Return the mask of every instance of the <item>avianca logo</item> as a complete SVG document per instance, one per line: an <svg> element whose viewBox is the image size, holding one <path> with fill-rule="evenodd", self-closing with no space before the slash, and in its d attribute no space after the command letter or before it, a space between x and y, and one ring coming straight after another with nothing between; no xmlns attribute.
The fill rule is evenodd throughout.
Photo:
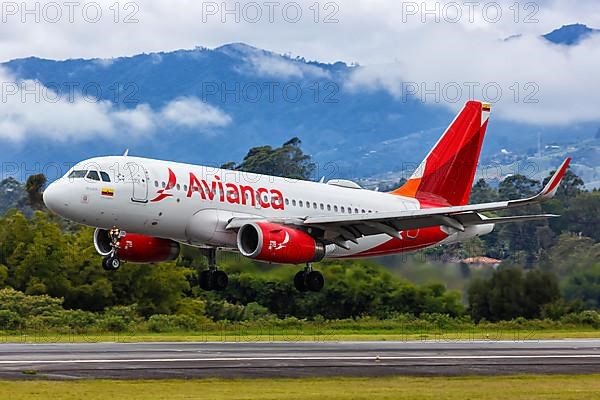
<svg viewBox="0 0 600 400"><path fill-rule="evenodd" d="M198 179L194 173L190 172L189 177L188 190L186 196L190 199L196 192L203 200L218 201L224 203L246 205L250 205L254 207L271 208L278 210L284 210L285 201L282 192L276 189L269 189L262 187L256 188L246 185L239 185L227 182L223 182L219 176L215 175L213 180ZM164 189L157 190L157 196L150 202L158 202L174 195L167 192L175 187L177 183L177 179L173 171L169 167L169 180Z"/></svg>
<svg viewBox="0 0 600 400"><path fill-rule="evenodd" d="M168 169L169 177L166 185L164 189L160 189L157 191L157 195L153 200L152 198L151 202L158 202L165 199L166 198L173 196L174 195L170 193L166 193L166 191L168 191L174 188L177 182L176 176L173 171L169 168Z"/></svg>
<svg viewBox="0 0 600 400"><path fill-rule="evenodd" d="M277 243L275 240L271 240L269 244L269 250L277 251L282 249L286 247L290 240L290 237L288 232L286 230L284 239L281 243Z"/></svg>

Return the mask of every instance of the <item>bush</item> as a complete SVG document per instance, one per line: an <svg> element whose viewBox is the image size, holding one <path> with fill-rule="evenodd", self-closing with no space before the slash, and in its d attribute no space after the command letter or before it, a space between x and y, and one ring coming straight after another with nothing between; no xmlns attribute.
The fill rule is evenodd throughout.
<svg viewBox="0 0 600 400"><path fill-rule="evenodd" d="M127 331L128 327L128 323L126 321L124 317L117 315L108 315L103 318L100 322L100 327L111 332L123 332Z"/></svg>
<svg viewBox="0 0 600 400"><path fill-rule="evenodd" d="M20 328L22 323L22 319L16 312L8 310L0 310L0 330L8 330L6 331L16 330Z"/></svg>
<svg viewBox="0 0 600 400"><path fill-rule="evenodd" d="M61 325L65 326L77 332L83 332L88 331L92 327L96 325L98 320L98 315L93 313L79 310L69 310L64 313Z"/></svg>
<svg viewBox="0 0 600 400"><path fill-rule="evenodd" d="M23 317L55 314L64 311L62 304L63 300L59 298L55 298L45 295L28 295L10 288L0 290L0 310L9 310L14 312Z"/></svg>
<svg viewBox="0 0 600 400"><path fill-rule="evenodd" d="M199 319L190 316L182 315L168 315L159 314L155 315L152 315L148 320L147 326L149 331L157 333L180 331L194 331L198 329L200 325Z"/></svg>
<svg viewBox="0 0 600 400"><path fill-rule="evenodd" d="M5 286L5 285L8 280L9 276L8 272L8 268L4 265L0 264L0 288Z"/></svg>
<svg viewBox="0 0 600 400"><path fill-rule="evenodd" d="M561 322L566 324L581 325L587 325L592 327L596 329L600 329L600 312L595 310L589 310L578 313L573 313L566 315L562 318L561 317Z"/></svg>
<svg viewBox="0 0 600 400"><path fill-rule="evenodd" d="M114 317L119 318L127 325L131 324L140 320L140 318L137 312L137 307L135 304L128 306L116 306L109 308L103 313L106 318L110 318Z"/></svg>
<svg viewBox="0 0 600 400"><path fill-rule="evenodd" d="M243 312L242 319L246 321L255 321L264 319L268 319L274 317L274 315L270 313L268 309L255 302L251 302L244 307Z"/></svg>
<svg viewBox="0 0 600 400"><path fill-rule="evenodd" d="M206 305L206 309L207 315L215 321L221 321L225 320L230 321L239 321L243 320L244 306L239 305L230 303L226 301L208 301Z"/></svg>

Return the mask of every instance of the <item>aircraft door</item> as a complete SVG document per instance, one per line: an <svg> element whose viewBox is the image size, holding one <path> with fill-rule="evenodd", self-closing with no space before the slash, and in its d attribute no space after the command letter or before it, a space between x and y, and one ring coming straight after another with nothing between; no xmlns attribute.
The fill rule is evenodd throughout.
<svg viewBox="0 0 600 400"><path fill-rule="evenodd" d="M126 167L129 171L132 184L132 195L131 200L135 202L142 203L148 203L148 172L141 165L134 163L128 163Z"/></svg>

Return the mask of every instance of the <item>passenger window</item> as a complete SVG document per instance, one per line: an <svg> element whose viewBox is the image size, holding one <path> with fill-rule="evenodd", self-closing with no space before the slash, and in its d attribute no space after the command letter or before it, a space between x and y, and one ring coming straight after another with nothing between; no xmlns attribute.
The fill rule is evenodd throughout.
<svg viewBox="0 0 600 400"><path fill-rule="evenodd" d="M358 214L359 212L357 208L355 208L354 212Z"/></svg>
<svg viewBox="0 0 600 400"><path fill-rule="evenodd" d="M324 204L322 203L320 203L320 209L323 210L324 210Z"/></svg>
<svg viewBox="0 0 600 400"><path fill-rule="evenodd" d="M100 181L100 178L98 172L94 170L90 170L87 175L87 179L93 180L96 181Z"/></svg>
<svg viewBox="0 0 600 400"><path fill-rule="evenodd" d="M184 185L183 187L184 191L186 191L187 193L188 189L187 185Z"/></svg>
<svg viewBox="0 0 600 400"><path fill-rule="evenodd" d="M329 203L327 206L327 211L331 211L331 206Z"/></svg>
<svg viewBox="0 0 600 400"><path fill-rule="evenodd" d="M338 207L336 204L334 207L334 211L337 212L338 212Z"/></svg>
<svg viewBox="0 0 600 400"><path fill-rule="evenodd" d="M292 204L295 208L296 204L296 200L294 198L292 201Z"/></svg>
<svg viewBox="0 0 600 400"><path fill-rule="evenodd" d="M155 187L158 187L159 185L159 183L156 179L154 183Z"/></svg>
<svg viewBox="0 0 600 400"><path fill-rule="evenodd" d="M313 208L316 209L317 209L317 203L315 202L313 202Z"/></svg>
<svg viewBox="0 0 600 400"><path fill-rule="evenodd" d="M300 207L303 207L303 201L301 200L299 200L299 203L298 203Z"/></svg>
<svg viewBox="0 0 600 400"><path fill-rule="evenodd" d="M111 182L110 178L108 174L109 173L107 173L103 171L100 172L100 173L102 180L102 181L107 182Z"/></svg>
<svg viewBox="0 0 600 400"><path fill-rule="evenodd" d="M351 207L348 207L348 213L351 214L352 212L352 211Z"/></svg>
<svg viewBox="0 0 600 400"><path fill-rule="evenodd" d="M285 204L288 205L289 205L289 199L286 198L285 200Z"/></svg>
<svg viewBox="0 0 600 400"><path fill-rule="evenodd" d="M176 186L178 192L179 190L180 192L181 188L180 184L177 184Z"/></svg>
<svg viewBox="0 0 600 400"><path fill-rule="evenodd" d="M306 208L310 208L311 206L309 201L307 201L306 204Z"/></svg>
<svg viewBox="0 0 600 400"><path fill-rule="evenodd" d="M345 207L342 206L341 208L341 212L344 213L345 213Z"/></svg>

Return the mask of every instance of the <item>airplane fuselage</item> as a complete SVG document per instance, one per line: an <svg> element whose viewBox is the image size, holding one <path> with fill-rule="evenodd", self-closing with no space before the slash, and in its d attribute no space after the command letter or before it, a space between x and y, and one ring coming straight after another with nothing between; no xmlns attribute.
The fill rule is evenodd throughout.
<svg viewBox="0 0 600 400"><path fill-rule="evenodd" d="M217 248L236 251L236 232L225 228L232 218L257 217L272 221L307 218L312 216L365 214L418 209L425 207L417 199L362 189L348 181L312 182L173 162L126 156L111 156L90 159L77 164L65 176L49 186L44 200L52 210L69 219L85 225L106 229L116 227L128 232L169 239L199 247ZM400 239L381 234L359 238L356 243L348 241L347 249L331 244L326 247L326 257L367 257L415 250L443 243L449 243L491 232L493 225L472 226L462 232L438 226L400 232ZM89 170L98 172L90 175Z"/></svg>

